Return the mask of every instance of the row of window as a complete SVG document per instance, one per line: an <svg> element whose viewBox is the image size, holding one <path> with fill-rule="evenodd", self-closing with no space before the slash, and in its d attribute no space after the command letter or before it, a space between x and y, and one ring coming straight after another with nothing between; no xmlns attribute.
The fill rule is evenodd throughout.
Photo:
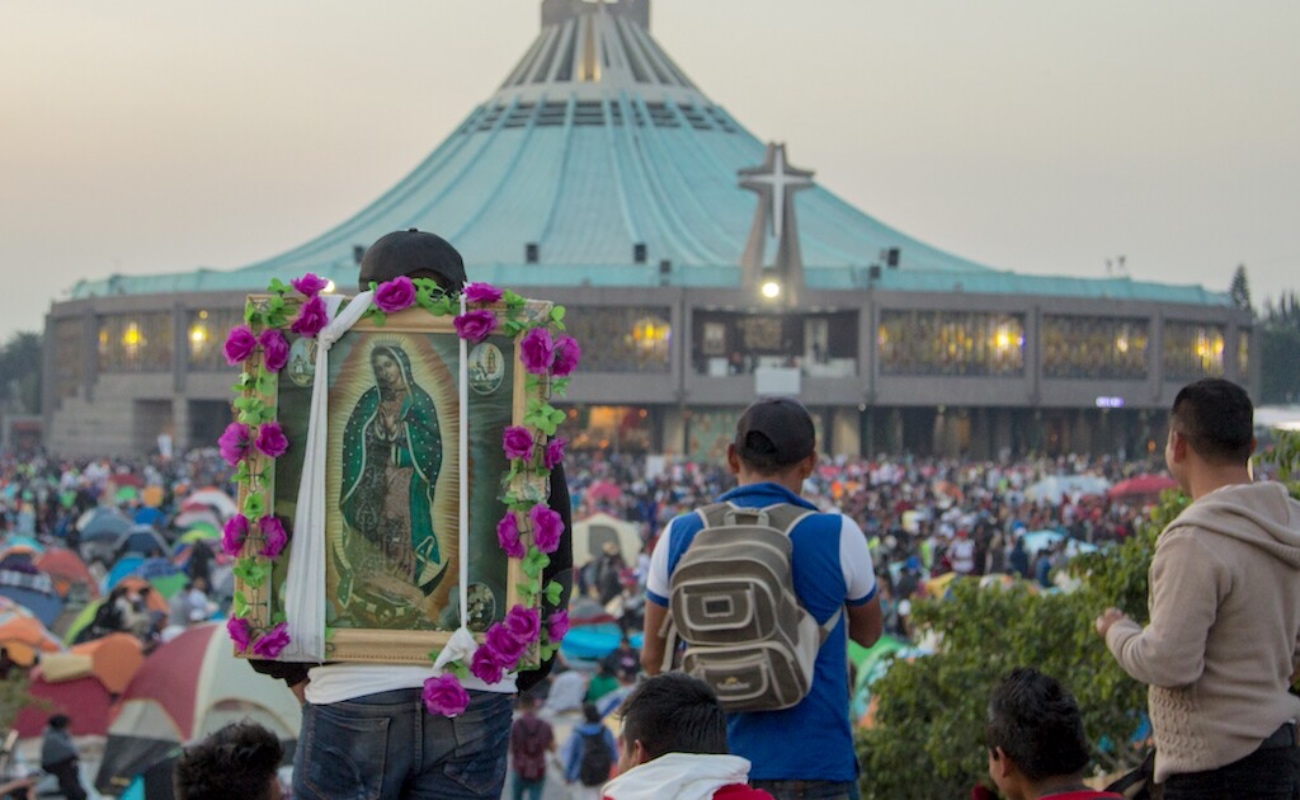
<svg viewBox="0 0 1300 800"><path fill-rule="evenodd" d="M1024 314L910 310L884 310L877 332L880 373L901 376L1024 376L1026 367L1026 324ZM856 315L849 313L795 317L701 312L695 315L691 357L693 369L702 374L729 374L729 362L743 357L786 358L802 363L855 362L858 356ZM1044 378L1144 380L1149 374L1152 336L1148 320L1045 314L1040 326L1040 356ZM583 345L583 371L611 373L669 373L673 332L668 307L587 308L566 317L567 330ZM100 317L96 366L100 372L166 372L174 367L175 321L170 311ZM1225 374L1226 333L1221 325L1171 321L1163 327L1162 367L1165 377L1178 380ZM183 358L191 371L218 371L226 368L222 347L228 330L243 321L238 310L195 310L186 314ZM57 321L53 331L56 349L55 386L60 396L74 394L87 365L81 318ZM1249 330L1239 330L1235 357L1239 375L1249 371Z"/></svg>

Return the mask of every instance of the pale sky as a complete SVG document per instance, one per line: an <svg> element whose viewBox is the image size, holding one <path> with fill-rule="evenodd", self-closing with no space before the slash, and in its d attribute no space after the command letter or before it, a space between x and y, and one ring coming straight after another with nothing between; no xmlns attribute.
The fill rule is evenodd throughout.
<svg viewBox="0 0 1300 800"><path fill-rule="evenodd" d="M652 0L652 34L702 90L762 140L785 141L792 164L816 171L816 180L887 224L935 246L996 268L1032 273L1103 277L1105 259L1124 255L1133 278L1226 289L1236 264L1246 264L1255 302L1300 287L1300 6L1293 0L894 0ZM343 221L395 184L495 90L539 31L539 0L56 0L1 0L0 5L0 265L9 288L0 295L0 338L43 327L43 314L81 278L244 266L294 247Z"/></svg>

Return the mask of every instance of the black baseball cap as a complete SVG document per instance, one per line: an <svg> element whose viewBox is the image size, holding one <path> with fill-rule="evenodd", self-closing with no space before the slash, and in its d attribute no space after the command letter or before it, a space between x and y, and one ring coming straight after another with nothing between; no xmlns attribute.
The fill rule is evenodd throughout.
<svg viewBox="0 0 1300 800"><path fill-rule="evenodd" d="M369 291L371 283L384 283L401 276L417 276L420 272L431 273L447 291L455 293L461 290L467 279L462 256L450 243L438 235L412 228L387 234L372 244L362 257L359 279L359 291Z"/></svg>
<svg viewBox="0 0 1300 800"><path fill-rule="evenodd" d="M810 415L802 404L791 398L778 397L762 399L752 404L743 412L737 425L735 444L738 453L743 461L768 463L778 466L793 464L815 453L815 429Z"/></svg>

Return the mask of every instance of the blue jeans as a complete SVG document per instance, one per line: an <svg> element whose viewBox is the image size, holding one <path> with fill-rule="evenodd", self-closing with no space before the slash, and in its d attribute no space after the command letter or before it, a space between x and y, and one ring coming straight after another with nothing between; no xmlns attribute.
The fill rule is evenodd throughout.
<svg viewBox="0 0 1300 800"><path fill-rule="evenodd" d="M541 800L544 790L546 782L546 777L535 780L525 780L517 774L514 777L514 800L522 800L526 797L532 800Z"/></svg>
<svg viewBox="0 0 1300 800"><path fill-rule="evenodd" d="M459 800L499 800L503 793L512 710L512 695L471 690L469 706L461 716L448 718L428 713L420 698L420 688L379 693L328 705L305 705L295 760L293 795L298 800L433 800L438 797Z"/></svg>
<svg viewBox="0 0 1300 800"><path fill-rule="evenodd" d="M858 800L860 792L856 781L843 782L820 780L750 780L750 787L768 792L777 800Z"/></svg>

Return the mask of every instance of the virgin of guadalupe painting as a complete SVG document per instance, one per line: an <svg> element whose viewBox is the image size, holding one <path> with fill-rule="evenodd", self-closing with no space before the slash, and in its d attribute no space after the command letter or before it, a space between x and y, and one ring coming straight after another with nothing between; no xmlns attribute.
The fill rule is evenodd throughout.
<svg viewBox="0 0 1300 800"><path fill-rule="evenodd" d="M437 627L437 613L445 604L447 592L441 590L456 556L455 435L458 405L451 370L427 336L376 337L372 332L345 336L345 354L330 393L331 438L335 440L338 456L327 478L330 511L341 517L330 546L331 599L336 623L345 626L414 629Z"/></svg>

